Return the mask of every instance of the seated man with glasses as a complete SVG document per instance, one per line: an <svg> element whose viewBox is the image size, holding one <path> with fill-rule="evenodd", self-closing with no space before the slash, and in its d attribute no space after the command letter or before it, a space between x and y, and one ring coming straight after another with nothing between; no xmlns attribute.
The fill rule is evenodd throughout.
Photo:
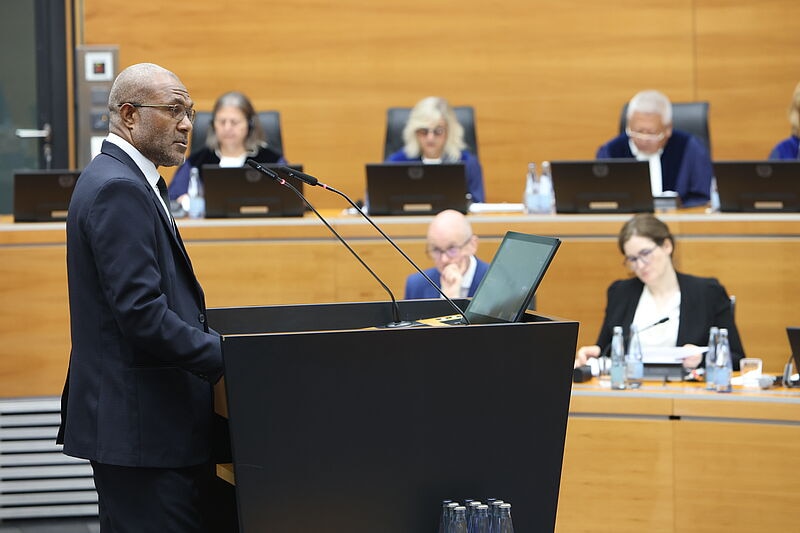
<svg viewBox="0 0 800 533"><path fill-rule="evenodd" d="M705 346L708 341L709 329L713 326L728 329L730 346L734 369L739 370L739 362L745 355L735 322L729 296L717 279L694 276L676 272L672 260L675 243L667 225L651 214L638 214L623 225L618 237L618 246L624 257L623 264L636 276L613 282L608 289L605 317L596 345L579 347L576 356L576 366L585 365L588 358L608 354L614 326L622 326L626 340L632 324L636 324L640 332L640 341L645 352L648 347ZM702 363L702 354L699 349L697 353L683 360L684 368L691 369Z"/></svg>
<svg viewBox="0 0 800 533"><path fill-rule="evenodd" d="M684 207L703 205L709 202L713 170L710 155L700 140L685 132L672 129L672 106L670 100L662 93L653 89L637 93L631 100L627 109L627 124L626 131L599 148L596 157L600 159L609 158L633 158L650 163L651 188L654 198L668 191L672 191L678 194Z"/></svg>
<svg viewBox="0 0 800 533"><path fill-rule="evenodd" d="M436 215L429 226L427 234L427 253L434 262L434 267L425 270L425 274L434 281L449 298L460 298L473 296L489 265L475 256L478 246L478 237L473 234L470 223L462 213L454 210L445 210ZM420 273L414 273L407 278L405 290L405 299L441 298L441 296Z"/></svg>
<svg viewBox="0 0 800 533"><path fill-rule="evenodd" d="M404 148L388 156L386 162L422 162L428 164L464 162L465 166L467 189L471 196L471 202L481 203L486 201L481 167L476 156L465 149L464 131L453 110L444 98L436 97L427 97L416 104L410 113L409 118L403 131Z"/></svg>

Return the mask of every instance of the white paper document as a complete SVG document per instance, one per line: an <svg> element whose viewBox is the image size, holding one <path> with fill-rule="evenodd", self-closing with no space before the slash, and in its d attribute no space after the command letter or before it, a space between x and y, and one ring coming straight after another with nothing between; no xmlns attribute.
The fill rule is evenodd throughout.
<svg viewBox="0 0 800 533"><path fill-rule="evenodd" d="M643 351L643 362L646 364L670 364L682 362L685 358L699 353L704 354L708 349L707 347L687 346L679 347L646 347Z"/></svg>

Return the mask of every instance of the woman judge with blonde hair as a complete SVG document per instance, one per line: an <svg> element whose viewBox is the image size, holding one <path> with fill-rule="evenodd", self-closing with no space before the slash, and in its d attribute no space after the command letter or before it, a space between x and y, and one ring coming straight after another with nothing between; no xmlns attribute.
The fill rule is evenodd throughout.
<svg viewBox="0 0 800 533"><path fill-rule="evenodd" d="M431 96L423 99L413 107L403 132L404 148L387 157L387 162L422 162L428 164L451 163L463 162L465 166L467 187L471 202L486 202L481 166L476 156L467 150L464 140L464 131L453 110L444 98Z"/></svg>

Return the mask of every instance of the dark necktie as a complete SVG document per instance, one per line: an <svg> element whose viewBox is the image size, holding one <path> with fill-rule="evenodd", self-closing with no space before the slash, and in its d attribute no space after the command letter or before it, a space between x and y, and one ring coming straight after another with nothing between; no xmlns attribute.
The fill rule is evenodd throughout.
<svg viewBox="0 0 800 533"><path fill-rule="evenodd" d="M169 217L171 224L171 228L174 234L175 232L175 222L171 214L170 207L170 201L167 186L165 181L163 177L159 177L157 184L158 189L161 197L166 207Z"/></svg>

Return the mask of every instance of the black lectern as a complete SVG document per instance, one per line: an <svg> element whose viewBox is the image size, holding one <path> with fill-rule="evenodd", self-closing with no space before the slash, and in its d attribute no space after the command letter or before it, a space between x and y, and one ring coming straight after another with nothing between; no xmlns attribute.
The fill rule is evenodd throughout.
<svg viewBox="0 0 800 533"><path fill-rule="evenodd" d="M209 310L209 324L222 333L226 385L240 530L249 533L339 532L358 533L435 532L442 500L499 498L512 503L512 514L517 531L554 531L578 323L529 314L525 323L442 327L374 328L392 320L388 302L356 303L216 309ZM400 301L404 320L449 314L452 309L442 300Z"/></svg>

